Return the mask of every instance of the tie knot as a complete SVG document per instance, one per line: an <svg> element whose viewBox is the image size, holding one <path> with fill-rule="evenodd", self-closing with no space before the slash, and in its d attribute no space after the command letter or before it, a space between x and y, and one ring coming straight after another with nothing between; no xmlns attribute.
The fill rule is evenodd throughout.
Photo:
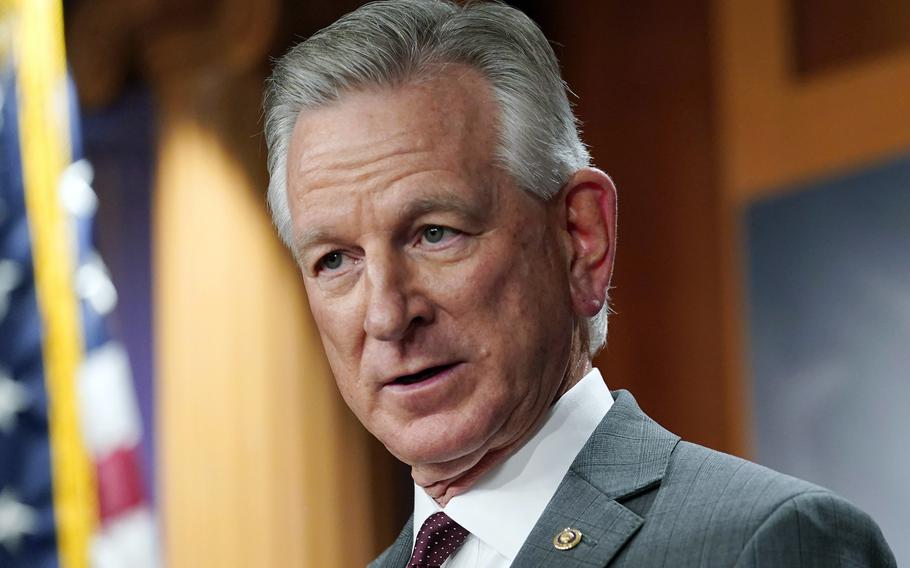
<svg viewBox="0 0 910 568"><path fill-rule="evenodd" d="M438 568L462 545L469 532L441 511L429 516L423 524L417 536L414 551L407 568Z"/></svg>

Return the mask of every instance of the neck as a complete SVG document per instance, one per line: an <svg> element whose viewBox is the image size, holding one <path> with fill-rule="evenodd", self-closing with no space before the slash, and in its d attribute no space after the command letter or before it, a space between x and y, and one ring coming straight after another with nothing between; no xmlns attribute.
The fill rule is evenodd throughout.
<svg viewBox="0 0 910 568"><path fill-rule="evenodd" d="M477 457L473 456L466 456L465 463L448 464L457 474L441 480L426 484L420 482L425 473L420 466L412 466L412 476L417 484L442 507L445 507L452 498L467 491L486 473L504 461L526 442L538 429L551 406L582 379L592 368L592 362L587 352L585 340L579 340L577 333L573 338L570 354L563 377L551 402L532 425L524 432L508 443L500 447L488 449Z"/></svg>

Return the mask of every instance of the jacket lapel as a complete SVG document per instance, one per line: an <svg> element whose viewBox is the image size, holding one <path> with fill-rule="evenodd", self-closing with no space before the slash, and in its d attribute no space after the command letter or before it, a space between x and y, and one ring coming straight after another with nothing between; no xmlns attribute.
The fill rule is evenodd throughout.
<svg viewBox="0 0 910 568"><path fill-rule="evenodd" d="M680 438L663 429L643 413L631 395L625 391L616 391L614 404L578 455L514 561L513 566L556 566L575 567L606 566L617 552L638 530L645 521L618 501L659 484L666 470L670 455ZM553 539L565 528L578 529L583 535L581 542L570 550L557 550Z"/></svg>

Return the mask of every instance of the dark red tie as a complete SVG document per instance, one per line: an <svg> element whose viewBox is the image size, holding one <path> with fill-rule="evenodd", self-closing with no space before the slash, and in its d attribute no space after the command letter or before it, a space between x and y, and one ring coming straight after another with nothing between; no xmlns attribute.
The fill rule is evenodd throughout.
<svg viewBox="0 0 910 568"><path fill-rule="evenodd" d="M443 512L438 512L428 517L423 524L417 536L415 547L407 568L439 568L463 543L469 533Z"/></svg>

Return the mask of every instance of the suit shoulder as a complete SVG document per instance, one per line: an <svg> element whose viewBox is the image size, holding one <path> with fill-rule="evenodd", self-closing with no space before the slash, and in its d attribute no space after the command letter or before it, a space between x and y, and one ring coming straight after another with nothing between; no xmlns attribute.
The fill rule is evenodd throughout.
<svg viewBox="0 0 910 568"><path fill-rule="evenodd" d="M375 559L369 564L367 568L379 568L389 566L399 566L404 564L410 556L411 550L410 542L412 537L407 525L398 538Z"/></svg>
<svg viewBox="0 0 910 568"><path fill-rule="evenodd" d="M617 558L617 566L785 566L894 566L893 557L876 524L864 513L844 499L821 487L734 456L681 441L672 451L665 474L659 485L633 498L644 517L644 524L632 543ZM833 557L845 561L831 563Z"/></svg>
<svg viewBox="0 0 910 568"><path fill-rule="evenodd" d="M387 548L374 560L368 566L368 568L376 568L392 566L400 566L406 563L411 553L413 516L407 521L394 542Z"/></svg>
<svg viewBox="0 0 910 568"><path fill-rule="evenodd" d="M654 543L659 547L658 541L677 557L699 562L709 558L722 564L751 566L759 561L765 566L822 566L835 555L849 561L841 565L874 566L894 566L893 558L876 523L866 514L845 499L822 487L775 471L752 462L687 442L680 442L674 450L665 475L657 491L644 533L658 537Z"/></svg>
<svg viewBox="0 0 910 568"><path fill-rule="evenodd" d="M746 544L735 565L744 567L762 565L777 566L796 565L809 567L842 566L855 566L896 567L896 561L878 526L870 516L845 499L827 490L810 490L790 498L778 507L765 519Z"/></svg>
<svg viewBox="0 0 910 568"><path fill-rule="evenodd" d="M662 490L670 489L683 490L692 498L692 493L711 499L730 499L742 506L749 505L754 515L761 518L787 500L803 493L828 491L821 487L806 481L781 473L747 460L691 443L682 441L674 449L668 465L667 474L662 483Z"/></svg>
<svg viewBox="0 0 910 568"><path fill-rule="evenodd" d="M392 552L395 545L393 544L384 550L378 557L368 564L367 568L378 568L384 564Z"/></svg>

